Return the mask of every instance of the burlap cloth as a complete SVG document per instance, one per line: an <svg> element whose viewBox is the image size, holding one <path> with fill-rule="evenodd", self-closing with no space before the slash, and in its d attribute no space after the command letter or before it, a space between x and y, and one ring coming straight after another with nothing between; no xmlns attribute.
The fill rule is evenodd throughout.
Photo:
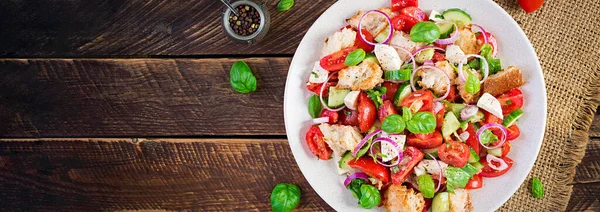
<svg viewBox="0 0 600 212"><path fill-rule="evenodd" d="M546 84L548 103L548 118L543 145L534 167L526 181L522 184L519 190L498 211L565 211L572 191L571 184L576 168L584 154L588 140L588 131L598 104L600 80L600 0L546 0L541 9L531 14L527 14L518 7L517 0L496 0L521 26L532 43L538 55L542 66ZM546 197L542 199L533 199L530 190L531 175L541 179L545 186Z"/></svg>

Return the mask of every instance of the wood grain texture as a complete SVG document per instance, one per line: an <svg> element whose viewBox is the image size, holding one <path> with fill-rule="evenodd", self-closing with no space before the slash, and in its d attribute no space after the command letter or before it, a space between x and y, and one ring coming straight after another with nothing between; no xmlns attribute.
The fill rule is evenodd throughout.
<svg viewBox="0 0 600 212"><path fill-rule="evenodd" d="M265 54L293 54L305 33L322 12L335 2L334 0L297 0L293 8L285 12L277 12L276 6L279 0L270 0L264 1L271 15L270 29L264 42L251 46L241 43L236 43L226 37L221 25L221 12L225 7L220 1L212 0L189 1L185 0L157 0L147 1L125 0L88 0L52 1L21 0L17 1L0 1L0 41L0 56L20 57L43 56L64 57L81 56L166 55ZM340 20L340 27L345 24Z"/></svg>
<svg viewBox="0 0 600 212"><path fill-rule="evenodd" d="M0 137L129 137L192 136L213 135L217 136L244 135L285 135L283 116L283 92L290 58L254 58L245 60L252 69L258 80L258 90L250 94L240 94L232 89L229 82L230 65L238 59L43 59L31 60L9 59L0 60L0 126Z"/></svg>
<svg viewBox="0 0 600 212"><path fill-rule="evenodd" d="M573 212L577 212L581 211L590 212L595 212L600 211L600 181L595 183L591 183L575 184L573 187L573 191L566 211Z"/></svg>
<svg viewBox="0 0 600 212"><path fill-rule="evenodd" d="M300 211L322 211L331 209L311 188L296 165L286 140L267 140L263 139L249 140L200 139L194 140L177 139L149 140L140 139L134 142L130 139L46 139L42 140L0 140L0 208L5 210L18 208L24 211L48 210L93 211L148 209L217 211L270 211L269 197L273 187L278 183L285 182L298 184L302 191Z"/></svg>
<svg viewBox="0 0 600 212"><path fill-rule="evenodd" d="M581 162L577 167L576 174L574 179L574 183L581 183L600 182L600 138L590 138L586 151L585 155Z"/></svg>

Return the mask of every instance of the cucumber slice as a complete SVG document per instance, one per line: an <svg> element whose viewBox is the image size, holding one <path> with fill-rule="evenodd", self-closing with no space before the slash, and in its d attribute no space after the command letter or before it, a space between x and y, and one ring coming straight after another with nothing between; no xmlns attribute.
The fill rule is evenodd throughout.
<svg viewBox="0 0 600 212"><path fill-rule="evenodd" d="M447 105L449 109L456 117L460 116L460 114L461 110L465 108L466 106L465 104L457 103L447 103Z"/></svg>
<svg viewBox="0 0 600 212"><path fill-rule="evenodd" d="M427 49L420 52L415 57L415 61L418 63L424 63L425 60L430 60L432 59L435 52L435 49Z"/></svg>
<svg viewBox="0 0 600 212"><path fill-rule="evenodd" d="M454 132L460 127L460 123L454 114L455 113L448 112L450 113L446 113L446 114L443 121L442 130L441 128L443 138L447 138L449 136Z"/></svg>
<svg viewBox="0 0 600 212"><path fill-rule="evenodd" d="M347 94L350 93L350 90L342 89L338 89L335 87L329 87L329 97L327 103L328 107L339 107L343 105L344 103L344 99Z"/></svg>
<svg viewBox="0 0 600 212"><path fill-rule="evenodd" d="M462 10L457 8L452 8L454 9L449 9L445 11L442 15L446 21L447 20L454 22L459 28L465 25L469 25L472 20L471 16L469 14Z"/></svg>
<svg viewBox="0 0 600 212"><path fill-rule="evenodd" d="M375 54L371 53L367 54L365 57L365 59L363 59L363 62L367 61L373 63L378 64L379 66L379 62L376 57Z"/></svg>
<svg viewBox="0 0 600 212"><path fill-rule="evenodd" d="M488 149L487 152L489 154L491 154L497 157L501 157L502 155L502 148L495 148L493 149Z"/></svg>
<svg viewBox="0 0 600 212"><path fill-rule="evenodd" d="M523 114L523 111L520 109L518 109L516 110L504 117L503 124L504 127L509 127L513 125Z"/></svg>
<svg viewBox="0 0 600 212"><path fill-rule="evenodd" d="M339 168L341 169L345 169L349 167L348 164L349 161L353 159L351 151L346 151L341 157L341 158L338 163Z"/></svg>
<svg viewBox="0 0 600 212"><path fill-rule="evenodd" d="M437 24L440 30L440 38L442 39L450 37L450 35L454 30L454 25L448 22L441 22Z"/></svg>
<svg viewBox="0 0 600 212"><path fill-rule="evenodd" d="M377 43L381 43L386 40L386 39L389 35L390 31L390 26L387 26L384 30L377 35L374 39Z"/></svg>
<svg viewBox="0 0 600 212"><path fill-rule="evenodd" d="M431 210L433 212L449 212L450 210L450 204L449 193L447 192L443 192L436 194L432 201Z"/></svg>
<svg viewBox="0 0 600 212"><path fill-rule="evenodd" d="M468 160L469 163L474 163L479 161L480 160L480 156L473 150L475 149L470 148L470 156Z"/></svg>
<svg viewBox="0 0 600 212"><path fill-rule="evenodd" d="M403 99L407 97L412 91L409 82L406 82L401 85L396 93L394 100L394 105L397 107L401 107L401 103Z"/></svg>
<svg viewBox="0 0 600 212"><path fill-rule="evenodd" d="M484 169L484 165L479 162L474 162L476 163L471 163L471 165L473 165L476 169L477 167L478 173L483 167Z"/></svg>
<svg viewBox="0 0 600 212"><path fill-rule="evenodd" d="M384 78L385 80L400 81L405 81L410 79L411 71L410 69L404 69L400 70L384 71Z"/></svg>

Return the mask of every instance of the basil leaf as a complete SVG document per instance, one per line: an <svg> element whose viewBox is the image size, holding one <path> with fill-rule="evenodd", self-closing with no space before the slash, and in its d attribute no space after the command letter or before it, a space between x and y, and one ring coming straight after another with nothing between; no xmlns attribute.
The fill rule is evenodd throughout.
<svg viewBox="0 0 600 212"><path fill-rule="evenodd" d="M475 94L479 92L480 90L480 82L477 76L469 71L465 71L468 73L467 81L466 79L465 89L468 93Z"/></svg>
<svg viewBox="0 0 600 212"><path fill-rule="evenodd" d="M322 110L322 105L321 103L318 95L314 95L309 99L308 106L308 111L312 118L316 118L320 117L320 114Z"/></svg>
<svg viewBox="0 0 600 212"><path fill-rule="evenodd" d="M409 131L415 134L423 134L430 133L434 132L436 125L436 119L434 115L430 112L418 112L413 116L411 120L407 122L406 126Z"/></svg>
<svg viewBox="0 0 600 212"><path fill-rule="evenodd" d="M294 0L280 0L277 6L277 10L280 12L289 10L290 9L294 6Z"/></svg>
<svg viewBox="0 0 600 212"><path fill-rule="evenodd" d="M382 124L382 130L386 132L387 133L400 133L405 130L406 125L404 120L401 116L396 114L392 114L385 118Z"/></svg>
<svg viewBox="0 0 600 212"><path fill-rule="evenodd" d="M489 144L498 141L498 137L489 130L485 129L481 134L480 138L481 143L485 144Z"/></svg>
<svg viewBox="0 0 600 212"><path fill-rule="evenodd" d="M359 48L353 51L348 54L345 60L344 65L349 66L353 66L357 65L365 59L366 53L364 50Z"/></svg>
<svg viewBox="0 0 600 212"><path fill-rule="evenodd" d="M407 122L412 119L412 114L409 108L405 106L403 106L402 109L402 115L403 119Z"/></svg>
<svg viewBox="0 0 600 212"><path fill-rule="evenodd" d="M379 106L383 104L383 102L382 95L385 94L387 89L384 87L376 87L370 90L366 90L367 95L374 103L377 109Z"/></svg>
<svg viewBox="0 0 600 212"><path fill-rule="evenodd" d="M433 198L435 193L435 187L434 182L432 178L429 174L425 174L420 176L419 175L417 182L419 189L425 198Z"/></svg>
<svg viewBox="0 0 600 212"><path fill-rule="evenodd" d="M300 189L296 185L292 184L284 183L280 183L274 188L270 197L271 204L272 208L272 211L283 212L288 212L295 208L299 204L301 195Z"/></svg>
<svg viewBox="0 0 600 212"><path fill-rule="evenodd" d="M380 193L378 189L371 185L366 184L362 184L364 185L361 185L360 190L361 195L358 202L359 206L366 209L370 209L379 206L381 202L381 197Z"/></svg>
<svg viewBox="0 0 600 212"><path fill-rule="evenodd" d="M464 188L472 176L468 173L462 169L450 166L449 165L446 169L445 173L447 181L446 187L449 192L453 192L455 188Z"/></svg>
<svg viewBox="0 0 600 212"><path fill-rule="evenodd" d="M360 189L363 184L365 184L365 181L362 179L357 178L355 179L354 179L348 184L347 189L349 189L352 193L355 198L360 199L361 195L362 197Z"/></svg>
<svg viewBox="0 0 600 212"><path fill-rule="evenodd" d="M480 70L481 68L481 63L479 58L475 58L470 62L468 64L469 68L477 70Z"/></svg>
<svg viewBox="0 0 600 212"><path fill-rule="evenodd" d="M257 82L256 78L251 71L248 65L244 61L240 60L232 65L230 73L230 83L233 88L237 91L241 93L249 93L256 90L257 86Z"/></svg>
<svg viewBox="0 0 600 212"><path fill-rule="evenodd" d="M541 182L537 177L533 177L532 180L532 195L536 198L543 198L545 193L544 190L543 184Z"/></svg>
<svg viewBox="0 0 600 212"><path fill-rule="evenodd" d="M486 60L488 64L489 75L495 74L496 73L502 69L500 60L493 57L493 47L489 44L483 44L480 50L480 55L484 57ZM482 67L484 66L483 61L480 61L480 66Z"/></svg>
<svg viewBox="0 0 600 212"><path fill-rule="evenodd" d="M431 43L440 38L440 32L439 28L435 23L431 22L419 22L413 26L410 32L410 40L414 42L420 42Z"/></svg>

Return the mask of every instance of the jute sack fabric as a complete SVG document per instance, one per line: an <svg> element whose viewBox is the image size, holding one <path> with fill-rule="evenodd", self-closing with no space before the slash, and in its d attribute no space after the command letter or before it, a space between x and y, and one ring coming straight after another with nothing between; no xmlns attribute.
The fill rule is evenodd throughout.
<svg viewBox="0 0 600 212"><path fill-rule="evenodd" d="M542 66L545 79L548 98L548 116L542 148L530 175L517 192L498 211L565 211L572 191L571 183L575 173L576 168L584 154L588 140L588 131L598 104L600 83L600 0L569 1L565 0L546 0L541 9L531 14L527 14L520 8L516 0L496 0L519 24L523 29L535 48ZM541 179L545 187L545 199L534 199L531 194L531 176L535 176Z"/></svg>

